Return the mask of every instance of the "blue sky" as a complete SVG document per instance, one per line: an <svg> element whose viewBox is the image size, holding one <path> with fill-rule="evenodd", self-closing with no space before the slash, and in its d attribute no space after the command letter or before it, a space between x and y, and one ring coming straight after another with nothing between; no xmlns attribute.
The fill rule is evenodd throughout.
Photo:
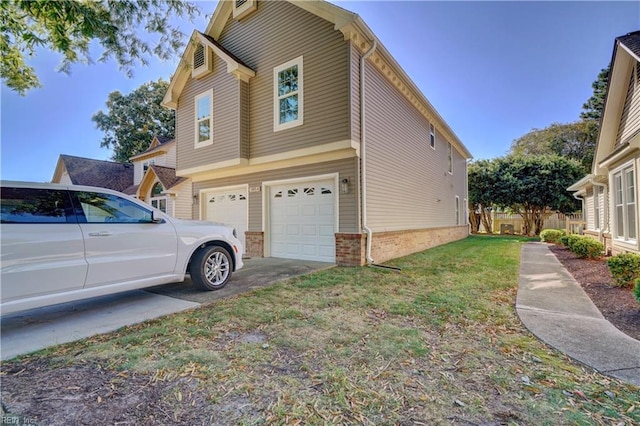
<svg viewBox="0 0 640 426"><path fill-rule="evenodd" d="M506 155L513 140L536 128L543 128L555 122L565 123L577 120L583 103L592 95L591 84L611 59L614 37L640 29L640 2L458 2L418 1L396 2L370 1L334 2L360 15L477 159ZM102 64L73 66L71 75L55 72L60 56L42 50L33 61L43 86L22 97L1 86L1 179L50 181L59 153L108 160L112 152L99 146L103 135L90 119L99 110L106 110L105 103L110 92L118 90L126 94L146 82L160 78L167 80L174 71L178 60L163 62L152 60L149 66L137 69L134 78L128 79L113 62ZM194 24L187 21L182 24L183 32L188 35L194 28L204 30L217 2L198 2L203 14Z"/></svg>

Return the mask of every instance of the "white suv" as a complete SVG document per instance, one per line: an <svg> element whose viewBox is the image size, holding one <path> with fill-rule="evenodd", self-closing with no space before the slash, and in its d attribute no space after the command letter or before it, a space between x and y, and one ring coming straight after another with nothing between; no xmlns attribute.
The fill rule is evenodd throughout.
<svg viewBox="0 0 640 426"><path fill-rule="evenodd" d="M213 290L225 287L233 272L241 268L243 248L233 228L217 223L174 219L140 201L118 192L102 188L3 181L1 185L0 223L1 252L0 313L5 314L26 309L168 283L183 281L188 272L195 287L205 290Z"/></svg>

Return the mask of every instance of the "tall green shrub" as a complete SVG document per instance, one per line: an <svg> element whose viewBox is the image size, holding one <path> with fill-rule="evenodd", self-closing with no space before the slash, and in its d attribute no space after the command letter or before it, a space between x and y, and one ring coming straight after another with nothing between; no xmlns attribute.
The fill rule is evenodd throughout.
<svg viewBox="0 0 640 426"><path fill-rule="evenodd" d="M567 237L567 243L566 245L573 253L575 244L583 238L585 238L583 236L576 234L572 234Z"/></svg>
<svg viewBox="0 0 640 426"><path fill-rule="evenodd" d="M634 280L640 278L640 255L632 253L625 253L610 257L607 261L607 264L616 285L622 287L631 286Z"/></svg>
<svg viewBox="0 0 640 426"><path fill-rule="evenodd" d="M635 286L633 291L634 293L634 295L639 304L640 304L640 279L637 279L635 283Z"/></svg>

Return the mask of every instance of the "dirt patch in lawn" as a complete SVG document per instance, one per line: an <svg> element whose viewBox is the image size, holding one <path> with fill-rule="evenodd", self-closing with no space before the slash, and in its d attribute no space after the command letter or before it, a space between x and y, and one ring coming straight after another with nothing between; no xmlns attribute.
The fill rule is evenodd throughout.
<svg viewBox="0 0 640 426"><path fill-rule="evenodd" d="M621 288L615 286L607 265L604 259L591 260L579 258L567 248L550 244L550 250L582 287L607 320L620 330L633 338L640 340L640 305L634 297L630 288Z"/></svg>

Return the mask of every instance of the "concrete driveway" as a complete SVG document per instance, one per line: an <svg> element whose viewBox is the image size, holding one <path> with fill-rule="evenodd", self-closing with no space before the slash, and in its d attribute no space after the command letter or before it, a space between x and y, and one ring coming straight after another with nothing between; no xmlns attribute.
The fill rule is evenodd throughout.
<svg viewBox="0 0 640 426"><path fill-rule="evenodd" d="M245 260L245 267L236 273L224 289L211 292L201 292L191 287L189 278L182 283L171 284L68 303L30 310L2 316L0 320L0 358L4 360L45 348L53 345L65 343L116 330L122 327L169 314L197 307L215 300L266 286L288 278L332 267L331 263L271 258L254 258Z"/></svg>

